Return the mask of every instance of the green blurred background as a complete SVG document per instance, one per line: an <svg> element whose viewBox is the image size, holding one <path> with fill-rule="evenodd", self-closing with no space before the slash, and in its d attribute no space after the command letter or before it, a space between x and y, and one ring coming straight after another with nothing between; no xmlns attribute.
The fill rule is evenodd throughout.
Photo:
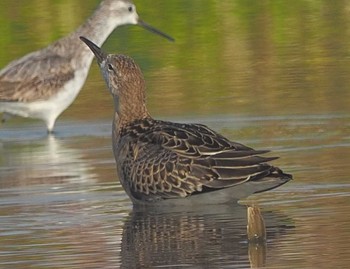
<svg viewBox="0 0 350 269"><path fill-rule="evenodd" d="M144 20L174 37L177 42L171 43L138 27L126 26L118 28L106 42L103 48L112 53L124 53L136 59L145 74L148 87L148 103L151 113L158 117L206 116L219 114L230 115L298 115L321 114L343 114L349 112L350 98L349 89L350 75L349 47L350 2L346 1L299 0L295 1L211 0L156 0L152 1L136 1L139 13ZM10 61L42 47L75 29L91 14L98 4L98 0L20 0L15 2L11 0L2 0L0 4L0 69ZM112 104L96 65L94 62L88 80L76 101L59 119L85 120L107 118L112 115Z"/></svg>

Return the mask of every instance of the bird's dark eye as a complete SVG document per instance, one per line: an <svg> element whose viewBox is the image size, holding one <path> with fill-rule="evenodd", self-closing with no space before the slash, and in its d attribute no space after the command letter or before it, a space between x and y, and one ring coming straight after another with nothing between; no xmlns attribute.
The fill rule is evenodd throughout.
<svg viewBox="0 0 350 269"><path fill-rule="evenodd" d="M108 69L109 71L113 71L114 69L112 65L110 64L108 64Z"/></svg>
<svg viewBox="0 0 350 269"><path fill-rule="evenodd" d="M131 12L133 11L133 7L131 6L129 6L128 11Z"/></svg>

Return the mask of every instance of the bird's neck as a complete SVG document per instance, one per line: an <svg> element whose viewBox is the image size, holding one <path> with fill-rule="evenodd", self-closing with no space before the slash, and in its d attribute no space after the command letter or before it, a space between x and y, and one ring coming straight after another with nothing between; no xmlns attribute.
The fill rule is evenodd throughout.
<svg viewBox="0 0 350 269"><path fill-rule="evenodd" d="M66 43L73 44L74 50L75 51L71 53L77 54L82 56L83 62L80 64L86 65L90 65L94 57L90 50L78 37L83 36L91 40L97 45L101 47L104 42L117 26L123 24L122 18L117 16L113 16L107 7L102 2L92 15L75 31L66 37L60 40L66 40L61 44Z"/></svg>
<svg viewBox="0 0 350 269"><path fill-rule="evenodd" d="M121 17L117 16L113 16L106 6L102 3L88 19L87 19L85 23L80 26L72 35L77 36L79 41L79 36L84 36L89 39L93 41L94 43L100 47L112 32L117 26L123 24Z"/></svg>
<svg viewBox="0 0 350 269"><path fill-rule="evenodd" d="M120 131L126 126L133 122L148 118L151 118L146 106L145 101L143 96L139 96L127 97L123 96L119 98L114 97L114 103L115 111L114 120L115 128Z"/></svg>

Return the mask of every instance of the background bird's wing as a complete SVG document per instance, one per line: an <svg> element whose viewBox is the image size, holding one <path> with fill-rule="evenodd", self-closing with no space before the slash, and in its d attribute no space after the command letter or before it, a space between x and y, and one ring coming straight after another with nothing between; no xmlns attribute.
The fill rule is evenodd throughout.
<svg viewBox="0 0 350 269"><path fill-rule="evenodd" d="M18 60L12 62L0 72L0 101L12 101L29 102L35 100L43 100L47 99L57 92L66 82L74 77L74 70L71 64L71 59L68 57L64 57L47 50L44 54L38 53L41 51L29 54Z"/></svg>
<svg viewBox="0 0 350 269"><path fill-rule="evenodd" d="M256 180L266 176L275 168L266 163L276 158L265 158L257 155L268 151L257 151L238 143L232 142L203 125L183 124L169 124L162 122L158 126L156 125L139 137L134 145L130 147L129 164L123 167L128 167L125 176L131 179L134 195L138 193L169 197L185 197L191 194L229 187L250 180Z"/></svg>

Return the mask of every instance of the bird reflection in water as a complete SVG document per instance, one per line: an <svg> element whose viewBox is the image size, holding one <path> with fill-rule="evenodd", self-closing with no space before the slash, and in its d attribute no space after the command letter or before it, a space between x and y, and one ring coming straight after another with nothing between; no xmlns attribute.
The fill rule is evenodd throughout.
<svg viewBox="0 0 350 269"><path fill-rule="evenodd" d="M221 205L202 208L188 209L194 211L187 211L182 208L166 212L158 209L143 211L133 210L124 224L121 248L121 268L148 268L156 266L191 266L191 268L207 268L208 264L212 268L220 268L224 265L233 265L257 268L265 265L266 257L266 243L248 242L247 237L247 207L239 205ZM286 224L286 218L275 213L264 212L267 229L267 236L269 240L276 240L292 226Z"/></svg>

